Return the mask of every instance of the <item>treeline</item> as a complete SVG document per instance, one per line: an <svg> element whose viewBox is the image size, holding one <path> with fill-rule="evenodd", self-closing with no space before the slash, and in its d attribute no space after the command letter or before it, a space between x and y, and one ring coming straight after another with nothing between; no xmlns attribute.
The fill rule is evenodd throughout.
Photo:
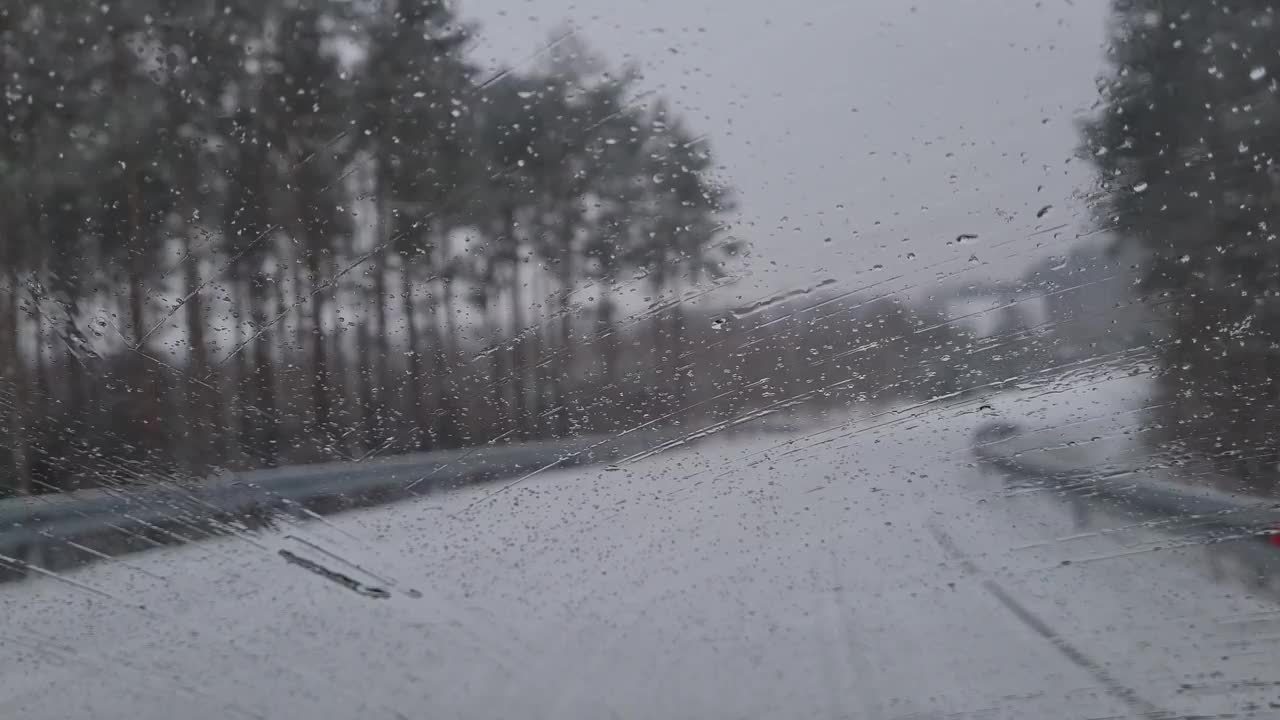
<svg viewBox="0 0 1280 720"><path fill-rule="evenodd" d="M1184 452L1213 461L1220 472L1255 492L1280 492L1280 436L1272 430L1280 418L1280 246L1275 233L1280 223L1280 38L1275 10L1265 2L1205 3L1192 0L1115 0L1112 11L1111 73L1100 82L1103 104L1101 114L1085 128L1085 152L1101 170L1097 200L1100 222L1129 253L1143 257L1143 288L1148 306L1158 311L1166 337L1155 347L1161 358L1160 399L1156 413L1160 441L1176 463L1185 460Z"/></svg>
<svg viewBox="0 0 1280 720"><path fill-rule="evenodd" d="M552 37L537 58L519 67L484 74L468 57L474 29L436 0L140 0L98 5L52 0L0 6L0 54L5 132L0 139L0 438L0 485L9 493L50 492L93 485L199 478L219 468L238 469L672 425L694 434L716 432L771 415L928 399L988 385L1013 356L1004 346L975 350L942 307L839 289L757 300L737 309L708 309L696 301L732 278L738 245L721 226L733 204L704 137L691 131L666 102L639 91L637 71L609 69L573 32Z"/></svg>
<svg viewBox="0 0 1280 720"><path fill-rule="evenodd" d="M666 104L638 92L636 71L608 69L572 32L559 35L528 65L485 75L467 56L475 29L460 22L444 0L138 0L99 4L7 1L0 5L0 75L3 85L0 144L0 401L4 486L19 494L227 467L264 466L610 429L679 406L680 293L723 274L736 245L720 234L729 194L716 180L710 148ZM654 304L639 323L622 323L624 309ZM624 373L623 357L644 363Z"/></svg>

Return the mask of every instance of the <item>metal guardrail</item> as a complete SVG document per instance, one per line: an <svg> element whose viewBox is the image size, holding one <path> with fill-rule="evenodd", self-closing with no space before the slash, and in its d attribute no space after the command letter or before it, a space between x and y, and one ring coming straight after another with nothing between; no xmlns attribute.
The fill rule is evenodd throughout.
<svg viewBox="0 0 1280 720"><path fill-rule="evenodd" d="M1033 453L1019 450L1009 442L1019 436L1021 429L1014 423L990 423L979 429L974 438L973 452L980 462L1013 477L1059 491L1075 502L1094 500L1105 501L1108 510L1127 511L1131 514L1155 515L1176 520L1176 529L1212 537L1272 539L1280 529L1280 501L1257 497L1232 495L1218 489L1189 486L1154 478L1151 470L1140 468L1116 468L1112 466L1097 468L1071 468L1046 459L1037 461L1028 458Z"/></svg>
<svg viewBox="0 0 1280 720"><path fill-rule="evenodd" d="M104 488L60 494L0 499L0 580L24 577L32 569L56 570L156 546L188 542L271 525L279 515L310 516L419 496L472 483L516 477L550 466L561 467L599 463L646 450L674 437L670 431L651 431L523 445L484 447L403 455L380 460L286 467L237 473L182 483L163 478L119 488Z"/></svg>

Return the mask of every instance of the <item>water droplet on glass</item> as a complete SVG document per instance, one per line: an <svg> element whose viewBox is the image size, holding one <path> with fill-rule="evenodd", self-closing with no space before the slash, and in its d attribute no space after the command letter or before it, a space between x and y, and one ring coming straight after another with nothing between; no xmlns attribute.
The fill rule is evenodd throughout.
<svg viewBox="0 0 1280 720"><path fill-rule="evenodd" d="M1149 186L1147 182L1140 182L1135 184L1132 188L1135 193L1142 193L1146 191Z"/></svg>
<svg viewBox="0 0 1280 720"><path fill-rule="evenodd" d="M713 330L722 330L726 325L726 319L718 317L712 320L711 326Z"/></svg>
<svg viewBox="0 0 1280 720"><path fill-rule="evenodd" d="M1053 209L1053 205L1045 205L1037 211L1036 216L1038 218L1043 218Z"/></svg>
<svg viewBox="0 0 1280 720"><path fill-rule="evenodd" d="M1257 81L1263 79L1267 74L1267 70L1263 67L1259 66L1252 69L1249 74L1250 79Z"/></svg>
<svg viewBox="0 0 1280 720"><path fill-rule="evenodd" d="M655 184L661 184L665 182L665 177L661 174L654 174L652 179Z"/></svg>
<svg viewBox="0 0 1280 720"><path fill-rule="evenodd" d="M909 260L913 260L917 257L915 253L913 252L908 252L905 257Z"/></svg>

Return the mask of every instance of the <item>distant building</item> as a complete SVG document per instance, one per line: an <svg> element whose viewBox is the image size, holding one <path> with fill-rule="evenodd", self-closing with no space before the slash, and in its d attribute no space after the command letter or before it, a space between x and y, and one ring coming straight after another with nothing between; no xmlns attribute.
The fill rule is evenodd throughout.
<svg viewBox="0 0 1280 720"><path fill-rule="evenodd" d="M1078 246L1065 256L1044 260L1034 266L1025 274L1022 286L1042 298L1046 321L1044 327L1046 337L1052 340L1055 358L1064 361L1140 347L1148 343L1159 328L1158 318L1139 289L1145 269L1145 257L1133 242L1114 245L1090 243Z"/></svg>
<svg viewBox="0 0 1280 720"><path fill-rule="evenodd" d="M1048 308L1042 293L1036 289L1027 287L1020 283L985 283L958 288L943 298L942 302L945 314L955 326L975 338L982 339L1036 328L1044 324L1048 317Z"/></svg>
<svg viewBox="0 0 1280 720"><path fill-rule="evenodd" d="M1066 255L1037 261L1018 281L979 283L955 288L934 298L935 307L945 316L947 324L969 340L965 350L952 356L945 371L955 387L992 387L1079 360L1146 346L1157 333L1159 318L1142 295L1139 282L1144 272L1143 257L1128 246L1114 249L1101 241L1078 245Z"/></svg>

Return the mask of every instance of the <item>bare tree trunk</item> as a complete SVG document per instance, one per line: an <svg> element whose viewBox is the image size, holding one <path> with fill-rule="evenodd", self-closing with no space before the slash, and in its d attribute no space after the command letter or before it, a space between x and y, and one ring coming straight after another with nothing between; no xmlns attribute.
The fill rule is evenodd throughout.
<svg viewBox="0 0 1280 720"><path fill-rule="evenodd" d="M388 365L390 354L390 341L388 329L387 248L389 237L389 208L381 182L375 173L374 197L377 203L376 250L373 260L373 286L375 322L371 342L362 344L367 350L363 353L366 370L363 377L371 389L365 415L375 417L385 412L390 391L387 386L390 379ZM381 440L377 423L365 423L366 445L374 448Z"/></svg>
<svg viewBox="0 0 1280 720"><path fill-rule="evenodd" d="M311 312L312 348L311 388L314 431L326 449L332 447L332 422L329 389L329 375L327 351L327 339L325 329L325 309L324 292L318 292L323 282L321 275L321 259L319 250L312 248L306 255L307 270L310 276L311 290L310 304Z"/></svg>
<svg viewBox="0 0 1280 720"><path fill-rule="evenodd" d="M495 350L489 354L488 360L490 375L489 382L491 395L490 399L494 421L492 429L495 437L510 430L511 410L505 396L505 382L503 364L503 354L499 349L501 334L495 308L490 299L493 288L486 288L484 298L480 307L480 314L484 318L485 334L485 342L489 343Z"/></svg>
<svg viewBox="0 0 1280 720"><path fill-rule="evenodd" d="M67 425L74 432L83 430L88 422L88 403L86 395L87 384L84 362L85 349L78 327L80 284L75 271L70 269L66 273L63 310L64 314L60 340L67 366L67 374L65 382L68 401L66 417Z"/></svg>
<svg viewBox="0 0 1280 720"><path fill-rule="evenodd" d="M255 460L273 467L278 461L279 432L276 410L274 360L268 333L263 332L268 322L267 304L269 299L268 286L269 278L260 267L253 267L248 277L250 311L254 336L254 383L252 421L256 429L255 440L252 450Z"/></svg>
<svg viewBox="0 0 1280 720"><path fill-rule="evenodd" d="M294 303L292 311L296 342L295 349L300 355L307 350L308 344L305 340L305 329L307 325L306 306L307 285L303 278L303 265L295 258L290 261L291 271L291 284L293 289Z"/></svg>
<svg viewBox="0 0 1280 720"><path fill-rule="evenodd" d="M429 406L436 410L429 415L430 441L433 447L447 443L447 435L450 429L446 422L448 411L447 389L445 384L446 358L441 329L440 303L428 293L428 334L432 345L430 375L431 373L431 399Z"/></svg>
<svg viewBox="0 0 1280 720"><path fill-rule="evenodd" d="M344 457L350 457L352 448L353 434L342 430L353 425L349 412L351 394L346 329L343 323L335 319L335 324L329 336L329 351L330 375L331 420L335 450ZM343 305L341 294L335 297L335 307L340 309ZM337 313L340 318L342 313L338 309Z"/></svg>
<svg viewBox="0 0 1280 720"><path fill-rule="evenodd" d="M620 382L618 362L620 348L618 330L615 326L616 305L607 288L602 290L597 310L597 334L601 344L600 353L604 400L607 406L618 406L625 392ZM615 411L611 416L614 421L619 420Z"/></svg>
<svg viewBox="0 0 1280 720"><path fill-rule="evenodd" d="M130 234L128 239L133 246L125 249L129 254L128 271L129 297L129 317L132 328L134 348L140 351L144 351L145 315L145 295L144 282L146 270L145 242L142 237L142 201L137 170L129 172L128 205ZM140 367L145 360L138 356L135 363Z"/></svg>
<svg viewBox="0 0 1280 720"><path fill-rule="evenodd" d="M551 380L553 417L552 430L556 437L565 437L570 434L572 423L572 414L566 387L574 370L574 349L572 335L572 317L570 311L570 298L573 291L574 273L574 260L569 236L566 232L565 246L558 268L559 291L556 311L559 316L559 347L553 350L553 357L557 359L553 366L553 376Z"/></svg>
<svg viewBox="0 0 1280 720"><path fill-rule="evenodd" d="M33 350L34 360L35 385L36 391L34 399L34 417L45 417L46 408L51 400L51 371L48 364L48 342L47 331L43 309L43 292L37 290L32 293L30 306L31 310L32 321L35 328L35 342Z"/></svg>
<svg viewBox="0 0 1280 720"><path fill-rule="evenodd" d="M375 364L369 361L369 356L373 353L374 339L371 334L369 320L362 318L357 326L357 345L360 357L365 360L356 364L358 402L360 411L363 448L366 453L374 451L379 445L379 433L378 420L380 412L375 403L372 378Z"/></svg>
<svg viewBox="0 0 1280 720"><path fill-rule="evenodd" d="M129 311L129 321L132 328L132 341L135 349L141 352L145 352L146 339L144 337L146 320L145 315L145 271L142 267L143 261L141 252L133 253L130 260L128 305ZM140 369L139 374L145 373L145 359L140 356L135 356L135 363Z"/></svg>
<svg viewBox="0 0 1280 720"><path fill-rule="evenodd" d="M685 333L685 318L683 305L678 301L671 309L670 328L669 335L671 351L669 370L669 385L672 395L672 404L677 407L683 405L688 392L688 379L687 374L681 371L681 348L685 347L684 337ZM799 364L793 364L788 367L799 367Z"/></svg>
<svg viewBox="0 0 1280 720"><path fill-rule="evenodd" d="M19 257L21 250L11 237L12 246L8 248L8 296L0 327L2 333L3 353L0 357L4 378L8 378L12 388L11 404L8 409L6 435L9 440L11 477L8 489L15 494L25 495L31 492L30 453L28 429L28 406L30 402L26 364L22 355L21 340L22 317L20 295L21 282Z"/></svg>
<svg viewBox="0 0 1280 720"><path fill-rule="evenodd" d="M667 334L664 330L661 311L653 313L650 319L651 345L652 351L651 358L652 374L650 388L656 403L656 409L665 409L668 405L668 397L665 391L668 381L668 351ZM659 301L665 286L665 277L660 269L651 274L651 292L655 302Z"/></svg>
<svg viewBox="0 0 1280 720"><path fill-rule="evenodd" d="M517 435L524 440L529 438L526 379L526 354L524 309L523 280L521 269L520 247L516 232L515 210L507 205L504 209L504 231L506 239L511 245L511 266L512 272L510 298L510 312L512 340L510 365L513 389L513 402L511 412L513 426L517 429Z"/></svg>
<svg viewBox="0 0 1280 720"><path fill-rule="evenodd" d="M36 332L35 345L31 349L36 392L32 399L32 414L38 418L44 418L47 405L50 400L49 358L46 353L49 349L49 328L45 327L45 295L37 286L31 289L31 311L31 323ZM36 279L35 283L41 282Z"/></svg>
<svg viewBox="0 0 1280 720"><path fill-rule="evenodd" d="M207 467L211 452L217 452L220 448L210 447L210 439L217 436L216 422L210 422L220 417L219 393L209 391L209 358L205 324L206 320L203 299L199 293L193 293L184 306L190 357L186 381L188 438L186 437L188 470L193 473L202 473ZM184 233L184 252L187 259L184 274L184 285L190 295L200 285L199 262L194 256L194 245L192 233Z"/></svg>
<svg viewBox="0 0 1280 720"><path fill-rule="evenodd" d="M544 414L547 405L546 390L547 383L546 362L546 349L549 344L545 339L542 318L538 318L531 334L532 354L532 375L531 380L533 384L532 406L529 410L531 431L535 437L543 437ZM544 273L535 270L533 274L532 292L545 317L545 302L547 298Z"/></svg>
<svg viewBox="0 0 1280 720"><path fill-rule="evenodd" d="M294 340L290 341L284 332L273 333L275 340L274 351L280 355L275 385L278 397L291 398L296 394L288 368L300 367L303 363L296 348L301 336L301 328L294 327ZM294 462L288 450L296 445L296 425L293 421L296 405L288 400L277 404L274 410L276 417L276 431L279 443L274 454L278 462L286 465ZM279 318L281 324L289 306L289 296L286 291L287 281L286 257L282 256L274 271L274 284L272 318Z"/></svg>
<svg viewBox="0 0 1280 720"><path fill-rule="evenodd" d="M455 373L457 366L458 338L456 304L456 295L454 287L453 266L446 227L439 234L438 252L439 256L439 267L446 269L441 278L441 290L443 318L440 331L443 335L438 345L440 351L437 370L440 375L440 391L436 398L440 410L440 438L448 446L459 445L460 433L457 408Z"/></svg>
<svg viewBox="0 0 1280 720"><path fill-rule="evenodd" d="M234 463L243 464L245 457L245 434L252 432L251 419L244 407L247 401L246 390L248 367L244 352L242 350L234 355L231 376L222 378L223 383L229 386L232 398L227 410L229 415L221 418L227 445L226 457L232 459ZM245 341L244 320L244 304L239 286L234 278L227 284L228 295L231 299L232 324L234 328L233 347L241 348Z"/></svg>
<svg viewBox="0 0 1280 720"><path fill-rule="evenodd" d="M137 405L130 420L134 426L130 440L142 444L137 450L144 456L153 456L167 451L168 439L161 419L160 398L152 381L152 368L148 366L146 314L146 280L148 268L150 238L145 237L146 231L143 225L143 201L138 170L128 172L128 188L129 240L132 247L125 249L130 255L128 264L128 303L129 321L132 327L134 351L130 364L129 382L137 396Z"/></svg>
<svg viewBox="0 0 1280 720"><path fill-rule="evenodd" d="M430 405L424 396L423 382L426 371L420 333L418 327L419 320L417 306L413 299L414 289L411 267L406 258L403 262L400 275L402 310L405 320L409 350L409 405L408 414L414 421L416 432L416 446L424 450L431 449L434 440L430 416Z"/></svg>

